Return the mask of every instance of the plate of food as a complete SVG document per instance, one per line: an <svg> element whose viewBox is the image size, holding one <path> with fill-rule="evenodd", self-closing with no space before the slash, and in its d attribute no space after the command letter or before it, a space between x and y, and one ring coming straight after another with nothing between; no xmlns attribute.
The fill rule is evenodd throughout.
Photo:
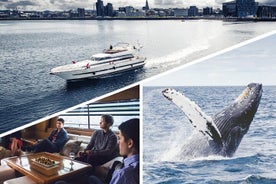
<svg viewBox="0 0 276 184"><path fill-rule="evenodd" d="M39 157L30 159L35 163L41 165L48 168L51 167L52 167L57 165L61 162L53 160L43 156L41 156Z"/></svg>

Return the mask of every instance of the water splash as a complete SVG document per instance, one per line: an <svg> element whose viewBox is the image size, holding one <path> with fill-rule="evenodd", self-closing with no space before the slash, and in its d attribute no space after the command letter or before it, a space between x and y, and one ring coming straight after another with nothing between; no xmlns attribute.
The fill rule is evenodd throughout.
<svg viewBox="0 0 276 184"><path fill-rule="evenodd" d="M147 60L145 67L147 68L158 67L167 67L182 63L189 55L194 54L197 52L208 49L210 45L206 41L206 43L197 44L193 44L183 49L179 50L167 55L151 59ZM160 65L161 64L163 65Z"/></svg>

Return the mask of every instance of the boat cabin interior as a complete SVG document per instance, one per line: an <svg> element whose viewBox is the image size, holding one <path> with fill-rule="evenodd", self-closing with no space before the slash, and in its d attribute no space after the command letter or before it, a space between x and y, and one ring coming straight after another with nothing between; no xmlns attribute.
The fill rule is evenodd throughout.
<svg viewBox="0 0 276 184"><path fill-rule="evenodd" d="M111 114L114 118L114 126L110 129L118 135L118 130L117 126L125 120L133 118L139 118L139 86L134 86L134 87L124 90L94 102L89 102L74 109L50 118L1 138L0 147L0 157L1 161L0 170L0 183L8 184L17 182L22 183L55 183L56 181L63 180L72 183L88 183L87 177L93 173L103 180L108 171L106 168L111 167L114 161L122 161L123 158L119 155L115 158L104 164L96 168L88 164L75 161L73 162L69 153L73 151L77 155L78 152L85 149L89 142L93 133L96 129L100 129L99 124L99 117L103 114ZM14 153L11 153L10 141L12 137L18 138L24 146L34 145L39 141L48 137L53 130L56 129L56 123L58 118L62 117L65 121L64 126L68 134L68 140L59 153L55 153L51 154L46 152L40 153L39 157L45 157L50 158L60 165L59 166L47 167L43 167L34 163L34 153L23 152L20 150Z"/></svg>

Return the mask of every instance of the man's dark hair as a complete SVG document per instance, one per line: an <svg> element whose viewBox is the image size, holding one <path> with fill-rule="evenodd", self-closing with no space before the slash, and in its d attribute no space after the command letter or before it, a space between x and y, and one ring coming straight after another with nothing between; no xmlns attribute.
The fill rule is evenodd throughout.
<svg viewBox="0 0 276 184"><path fill-rule="evenodd" d="M58 121L63 123L61 124L64 124L64 119L62 118L58 118L57 122Z"/></svg>
<svg viewBox="0 0 276 184"><path fill-rule="evenodd" d="M137 118L133 118L135 119L131 119L124 122L118 127L121 132L121 133L124 137L126 141L130 139L132 139L134 143L134 146L137 152L139 152L139 119Z"/></svg>
<svg viewBox="0 0 276 184"><path fill-rule="evenodd" d="M114 121L113 116L109 115L102 115L102 118L104 118L105 122L111 125L112 126Z"/></svg>

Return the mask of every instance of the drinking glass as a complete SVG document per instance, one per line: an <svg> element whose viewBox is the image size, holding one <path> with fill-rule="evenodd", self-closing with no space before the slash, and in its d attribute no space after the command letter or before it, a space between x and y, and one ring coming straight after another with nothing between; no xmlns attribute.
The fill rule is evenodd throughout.
<svg viewBox="0 0 276 184"><path fill-rule="evenodd" d="M71 158L71 163L69 164L73 165L74 164L73 161L75 157L75 153L74 152L70 152L69 154L70 160Z"/></svg>

